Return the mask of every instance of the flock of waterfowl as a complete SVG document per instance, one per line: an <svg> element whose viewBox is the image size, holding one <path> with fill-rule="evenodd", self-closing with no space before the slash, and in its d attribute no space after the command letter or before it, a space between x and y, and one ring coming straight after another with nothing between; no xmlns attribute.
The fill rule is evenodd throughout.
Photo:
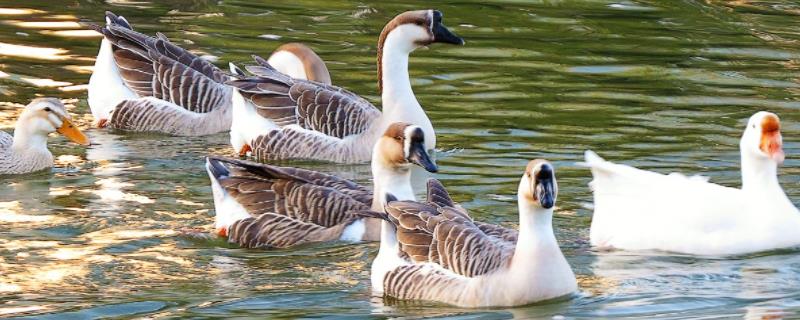
<svg viewBox="0 0 800 320"><path fill-rule="evenodd" d="M92 26L104 36L89 85L88 101L97 126L121 130L191 136L229 131L233 155L255 158L258 162L222 157L208 157L206 163L216 210L215 233L245 248L287 248L303 243L329 241L380 241L380 248L371 268L372 292L400 299L438 301L466 307L520 305L570 295L578 289L574 274L557 243L551 223L558 192L554 166L544 160L532 160L523 171L518 188L519 230L473 220L467 211L453 201L443 185L435 179L428 180L426 201L417 201L410 182L411 166L417 165L432 173L439 169L429 154L437 146L434 128L412 90L408 69L409 54L419 47L435 43L464 44L463 40L444 27L439 10L423 10L404 12L390 21L379 35L377 64L382 110L357 95L334 85L322 59L302 44L283 45L267 60L255 56L255 64L240 68L231 64L229 73L176 45L160 32L154 37L137 32L125 18L107 12L105 26ZM606 161L587 150L584 164L593 173L594 211L590 237L594 247L633 250L658 250L703 255L734 255L800 245L800 214L777 181L777 167L784 160L779 118L774 114L762 111L751 116L740 142L742 188L716 186L700 176L664 175ZM21 174L51 167L54 159L45 145L48 134L57 131L78 144L90 145L88 140L73 124L58 99L42 98L32 101L20 116L13 137L0 131L0 174ZM263 164L275 159L306 159L351 163L371 161L373 187L315 171Z"/></svg>

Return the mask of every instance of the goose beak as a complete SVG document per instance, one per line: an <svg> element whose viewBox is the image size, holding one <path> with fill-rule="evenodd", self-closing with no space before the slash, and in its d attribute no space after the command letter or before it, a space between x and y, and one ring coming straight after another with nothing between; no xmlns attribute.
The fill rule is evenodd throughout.
<svg viewBox="0 0 800 320"><path fill-rule="evenodd" d="M78 144L86 146L90 145L90 141L80 130L76 128L70 120L66 118L61 118L62 124L57 130L57 132L63 135L72 141Z"/></svg>
<svg viewBox="0 0 800 320"><path fill-rule="evenodd" d="M546 209L552 208L555 203L556 195L553 169L548 165L543 165L536 175L534 186L534 193L541 206Z"/></svg>
<svg viewBox="0 0 800 320"><path fill-rule="evenodd" d="M432 42L449 43L449 44L462 45L464 44L464 40L456 35L454 34L441 23L442 17L442 13L437 10L433 10L433 24L431 29L433 34L433 38Z"/></svg>
<svg viewBox="0 0 800 320"><path fill-rule="evenodd" d="M428 153L425 149L424 144L420 142L413 142L410 146L408 161L417 165L423 168L427 171L433 173L438 172L438 167L435 163L430 157Z"/></svg>
<svg viewBox="0 0 800 320"><path fill-rule="evenodd" d="M761 124L762 130L761 139L759 147L762 152L775 161L780 164L784 161L785 155L782 146L782 136L780 132L780 122L776 115L769 115L764 118Z"/></svg>

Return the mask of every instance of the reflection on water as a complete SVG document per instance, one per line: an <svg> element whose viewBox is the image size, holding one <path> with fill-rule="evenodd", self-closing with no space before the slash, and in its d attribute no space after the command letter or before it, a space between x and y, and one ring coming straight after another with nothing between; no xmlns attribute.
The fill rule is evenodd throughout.
<svg viewBox="0 0 800 320"><path fill-rule="evenodd" d="M209 154L230 155L227 135L181 138L86 130L95 145L83 149L54 134L49 141L57 162L54 170L20 177L0 177L0 316L33 315L50 318L257 316L310 317L338 315L445 316L472 318L582 318L615 317L659 318L744 317L749 319L791 317L800 312L800 255L791 250L730 258L699 258L658 253L594 252L587 243L592 207L588 171L575 165L586 148L613 160L663 172L707 173L715 183L738 186L738 141L745 118L765 108L781 115L787 158L780 177L791 199L800 199L798 150L800 94L800 52L797 16L800 4L774 1L599 1L560 2L468 1L436 3L451 28L468 41L464 47L432 45L413 54L410 65L414 91L437 127L439 175L455 198L478 219L513 226L517 223L514 191L527 160L544 156L558 167L560 197L554 223L564 251L575 271L582 289L573 299L511 309L467 310L423 303L403 303L370 296L368 268L377 244L304 246L295 250L259 251L233 248L220 239L183 236L185 230L208 230L213 220L213 208L202 156ZM143 33L162 32L175 42L217 64L249 62L251 54L266 55L283 42L298 41L310 44L327 61L335 82L377 103L374 56L377 36L384 22L400 11L430 6L425 1L395 4L336 1L269 2L237 1L74 1L69 3L34 0L0 7L0 129L11 132L22 107L37 95L62 97L80 128L91 128L85 92L100 37L81 22L102 22L105 9L124 15ZM287 163L335 173L368 184L369 165L340 166L306 162ZM416 173L414 184L422 191L425 175Z"/></svg>

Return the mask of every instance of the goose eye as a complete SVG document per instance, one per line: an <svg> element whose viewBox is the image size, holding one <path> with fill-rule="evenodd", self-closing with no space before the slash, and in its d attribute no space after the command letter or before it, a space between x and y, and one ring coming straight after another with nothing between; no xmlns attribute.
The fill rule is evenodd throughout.
<svg viewBox="0 0 800 320"><path fill-rule="evenodd" d="M396 135L395 140L400 141L402 140L402 137L401 136L397 136Z"/></svg>
<svg viewBox="0 0 800 320"><path fill-rule="evenodd" d="M47 112L51 112L52 111L50 107L45 107L43 110Z"/></svg>

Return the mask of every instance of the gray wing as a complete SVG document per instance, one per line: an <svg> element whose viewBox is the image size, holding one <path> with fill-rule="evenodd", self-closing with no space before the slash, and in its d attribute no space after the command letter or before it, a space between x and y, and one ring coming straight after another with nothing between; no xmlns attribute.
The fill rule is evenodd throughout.
<svg viewBox="0 0 800 320"><path fill-rule="evenodd" d="M312 81L292 78L277 71L261 58L255 57L260 66L247 66L246 69L255 76L242 78L227 82L239 90L242 96L258 108L257 113L281 126L295 124L305 129L311 130L339 139L366 131L380 115L380 111L367 101L353 93L341 88Z"/></svg>
<svg viewBox="0 0 800 320"><path fill-rule="evenodd" d="M350 222L354 217L349 211L370 209L372 193L367 189L351 181L330 175L308 170L293 168L286 168L246 161L226 158L212 158L209 160L222 162L228 165L229 174L218 180L225 191L247 210L251 215L258 216L266 214L275 214L306 223L327 228Z"/></svg>
<svg viewBox="0 0 800 320"><path fill-rule="evenodd" d="M232 89L223 84L230 76L209 62L173 44L164 36L160 34L155 38L136 32L115 20L109 19L111 23L105 27L92 26L113 44L113 53L115 61L120 70L120 74L127 86L142 97L153 97L171 102L193 112L204 113L229 105Z"/></svg>
<svg viewBox="0 0 800 320"><path fill-rule="evenodd" d="M413 264L396 268L385 275L383 286L385 295L402 300L437 301L455 304L463 298L461 296L467 292L468 278L460 276L446 270L438 269L430 265L420 264Z"/></svg>
<svg viewBox="0 0 800 320"><path fill-rule="evenodd" d="M4 131L0 131L0 151L4 151L10 149L13 143L13 136L9 134Z"/></svg>
<svg viewBox="0 0 800 320"><path fill-rule="evenodd" d="M306 243L338 240L345 228L356 219L351 219L330 227L325 227L290 217L274 213L265 213L257 217L253 217L237 221L228 230L228 242L247 248L286 248Z"/></svg>
<svg viewBox="0 0 800 320"><path fill-rule="evenodd" d="M181 136L189 136L209 134L227 130L230 126L222 117L215 113L200 113L192 112L168 101L162 100L152 97L146 97L137 99L125 100L119 103L112 112L108 126L112 129L141 132L158 132Z"/></svg>
<svg viewBox="0 0 800 320"><path fill-rule="evenodd" d="M401 250L414 262L428 262L435 263L457 274L468 277L480 276L508 265L513 255L514 245L488 235L479 229L466 214L459 210L451 207L442 207L410 201L395 201L386 205L385 209L390 221L395 225Z"/></svg>

